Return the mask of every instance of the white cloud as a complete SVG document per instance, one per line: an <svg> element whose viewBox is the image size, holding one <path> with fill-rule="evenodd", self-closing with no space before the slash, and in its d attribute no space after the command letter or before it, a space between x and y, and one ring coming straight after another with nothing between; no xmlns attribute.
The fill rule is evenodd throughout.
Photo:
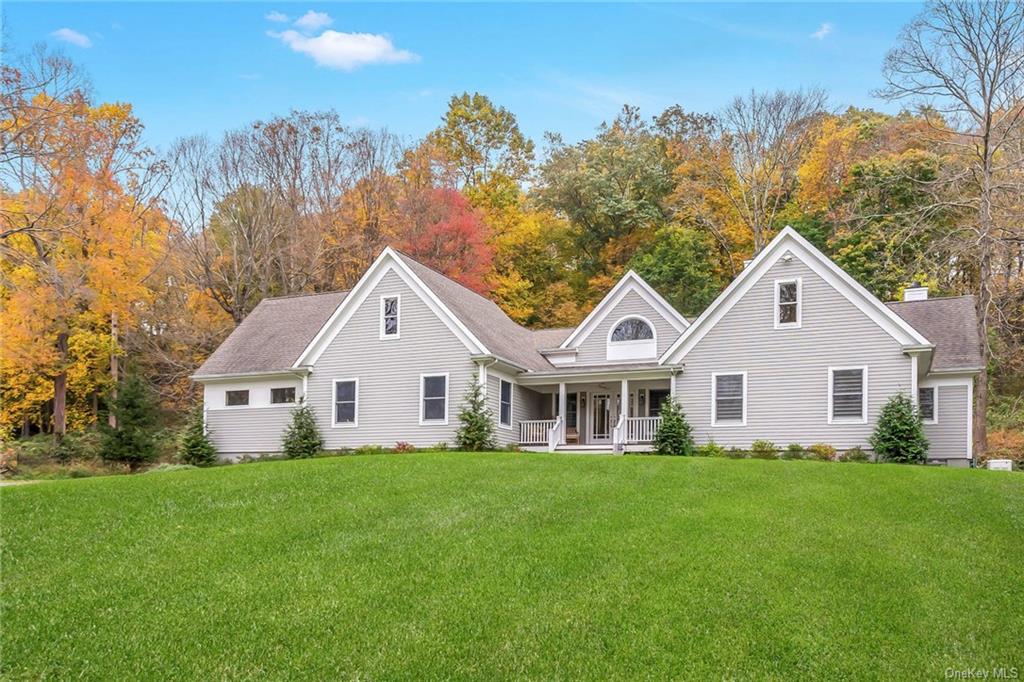
<svg viewBox="0 0 1024 682"><path fill-rule="evenodd" d="M827 36L832 33L833 29L833 25L829 22L825 22L821 24L818 30L809 36L818 40L823 40Z"/></svg>
<svg viewBox="0 0 1024 682"><path fill-rule="evenodd" d="M294 25L303 31L312 32L331 24L333 20L328 14L309 10L307 13L295 21Z"/></svg>
<svg viewBox="0 0 1024 682"><path fill-rule="evenodd" d="M272 11L265 15L265 19L272 22L281 23L287 22L289 19L288 15L285 14L278 11Z"/></svg>
<svg viewBox="0 0 1024 682"><path fill-rule="evenodd" d="M419 56L409 51L397 49L388 37L379 34L357 33L349 33L327 30L317 36L306 36L294 30L287 30L279 33L267 31L268 35L280 40L294 51L308 55L319 65L334 69L352 71L363 66L373 64L407 63L419 60Z"/></svg>
<svg viewBox="0 0 1024 682"><path fill-rule="evenodd" d="M52 32L50 35L58 40L84 48L90 48L93 42L85 35L70 28L65 27Z"/></svg>

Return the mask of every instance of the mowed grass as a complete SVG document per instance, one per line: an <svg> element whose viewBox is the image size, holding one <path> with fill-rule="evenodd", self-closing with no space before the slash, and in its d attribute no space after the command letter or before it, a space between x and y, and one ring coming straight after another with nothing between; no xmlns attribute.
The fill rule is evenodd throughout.
<svg viewBox="0 0 1024 682"><path fill-rule="evenodd" d="M2 489L2 670L4 677L411 679L751 677L943 677L947 668L1024 667L1024 475L879 465L578 455L425 453L276 462L128 477L40 483Z"/></svg>

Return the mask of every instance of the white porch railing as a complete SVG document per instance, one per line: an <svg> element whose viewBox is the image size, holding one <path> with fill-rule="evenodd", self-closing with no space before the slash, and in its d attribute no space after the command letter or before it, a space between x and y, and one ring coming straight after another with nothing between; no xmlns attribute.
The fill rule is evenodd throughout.
<svg viewBox="0 0 1024 682"><path fill-rule="evenodd" d="M554 452L558 444L563 441L563 422L562 417L558 417L548 433L548 439L547 443L549 452Z"/></svg>
<svg viewBox="0 0 1024 682"><path fill-rule="evenodd" d="M525 445L547 445L549 442L549 434L552 429L558 425L559 419L546 419L544 420L528 420L520 422L520 434L519 443Z"/></svg>
<svg viewBox="0 0 1024 682"><path fill-rule="evenodd" d="M625 430L625 443L648 443L652 442L661 422L661 417L631 417L626 419Z"/></svg>

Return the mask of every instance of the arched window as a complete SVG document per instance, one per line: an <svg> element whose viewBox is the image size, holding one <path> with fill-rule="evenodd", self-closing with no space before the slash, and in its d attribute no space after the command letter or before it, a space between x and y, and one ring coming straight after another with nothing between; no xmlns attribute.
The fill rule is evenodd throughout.
<svg viewBox="0 0 1024 682"><path fill-rule="evenodd" d="M611 335L610 341L615 342L645 340L650 340L654 339L654 334L649 324L643 320L638 318L628 318L618 323Z"/></svg>

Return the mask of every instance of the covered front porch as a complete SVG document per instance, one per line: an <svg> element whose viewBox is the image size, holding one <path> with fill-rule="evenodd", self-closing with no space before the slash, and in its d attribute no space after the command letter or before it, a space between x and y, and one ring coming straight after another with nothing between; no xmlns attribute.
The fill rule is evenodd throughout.
<svg viewBox="0 0 1024 682"><path fill-rule="evenodd" d="M654 365L615 367L567 368L556 371L521 375L518 382L531 390L537 403L532 411L540 418L519 421L519 445L525 449L553 451L558 450L595 450L619 452L649 450L660 425L661 404L672 395L672 378L679 368Z"/></svg>

